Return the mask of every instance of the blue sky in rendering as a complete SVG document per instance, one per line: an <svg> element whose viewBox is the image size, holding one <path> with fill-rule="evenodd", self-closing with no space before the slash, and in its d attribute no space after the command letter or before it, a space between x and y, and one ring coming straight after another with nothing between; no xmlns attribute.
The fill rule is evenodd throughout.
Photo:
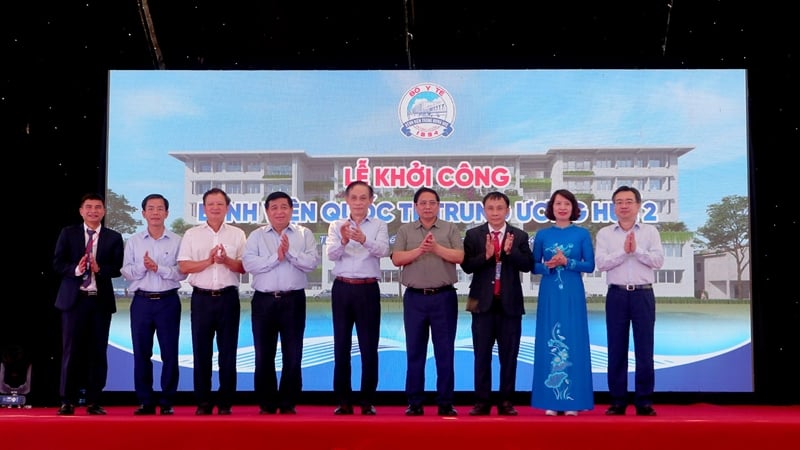
<svg viewBox="0 0 800 450"><path fill-rule="evenodd" d="M588 147L695 147L679 159L679 217L692 231L705 223L707 207L729 195L748 195L746 76L745 70L544 70L386 71L111 71L109 80L108 187L138 207L143 196L156 191L168 196L173 206L170 221L177 218L184 200L184 166L167 153L178 151L304 151L312 156L327 155L349 156L435 154L542 154L553 148ZM427 81L446 89L455 104L454 132L445 138L421 140L402 135L399 108L407 89Z"/></svg>

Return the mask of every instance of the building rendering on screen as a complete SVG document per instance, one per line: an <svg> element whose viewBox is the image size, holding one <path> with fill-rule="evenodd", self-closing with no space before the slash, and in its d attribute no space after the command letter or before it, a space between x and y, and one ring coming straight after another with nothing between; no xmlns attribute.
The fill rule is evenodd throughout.
<svg viewBox="0 0 800 450"><path fill-rule="evenodd" d="M346 212L342 195L345 185L356 179L367 181L376 189L375 204L392 213L389 229L390 239L400 224L413 219L410 215L412 194L422 185L435 188L442 198L442 215L462 224L465 230L484 221L477 213L483 195L492 190L504 191L512 200L512 214L509 221L535 235L535 230L548 225L543 215L544 205L554 190L564 188L573 192L586 207L581 223L594 232L601 226L613 222L611 195L621 184L636 187L643 195L642 220L655 223L679 222L678 181L678 160L693 147L621 147L617 148L555 148L539 154L460 154L325 156L309 155L302 150L169 152L184 165L184 209L181 216L189 225L203 221L202 196L209 188L218 187L226 191L233 201L228 220L239 223L265 223L264 200L269 193L282 190L297 200L295 218L319 235L322 256L328 223ZM694 260L690 232L662 234L666 264L656 272L656 295L672 297L695 297ZM390 295L399 293L398 271L389 258L384 258L380 292ZM309 289L309 296L330 290L332 263L323 257L322 270ZM585 276L587 296L605 296L606 285L603 273L596 272ZM538 290L538 276L528 274L523 285L525 296L535 296ZM470 276L459 271L458 293L466 294ZM242 279L242 291L249 290L249 279L246 273Z"/></svg>

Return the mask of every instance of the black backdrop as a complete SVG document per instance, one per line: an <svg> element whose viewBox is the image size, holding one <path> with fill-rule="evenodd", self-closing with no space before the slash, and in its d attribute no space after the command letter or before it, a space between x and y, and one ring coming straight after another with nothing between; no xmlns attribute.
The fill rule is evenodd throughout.
<svg viewBox="0 0 800 450"><path fill-rule="evenodd" d="M775 404L800 403L800 377L795 367L800 358L798 282L792 282L797 251L798 211L793 205L794 155L800 148L798 109L797 29L789 3L688 0L581 2L360 0L348 2L225 2L201 0L6 1L0 13L3 68L0 72L0 141L6 157L6 228L5 273L15 281L4 283L0 300L0 345L22 343L34 359L33 395L39 404L56 403L60 343L58 315L52 305L58 281L51 269L52 250L60 227L79 220L77 201L83 193L105 189L105 124L108 69L262 69L374 69L735 68L747 68L751 164L753 323L755 393L736 400ZM140 8L149 2L152 27Z"/></svg>

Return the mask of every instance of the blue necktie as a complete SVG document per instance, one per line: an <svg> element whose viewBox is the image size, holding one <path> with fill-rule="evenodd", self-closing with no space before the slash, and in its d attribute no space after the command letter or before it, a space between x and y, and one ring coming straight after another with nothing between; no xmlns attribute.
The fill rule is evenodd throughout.
<svg viewBox="0 0 800 450"><path fill-rule="evenodd" d="M93 244L93 237L96 231L88 228L87 232L89 239L85 249L86 261L86 266L84 274L84 278L82 283L82 287L88 287L91 283L91 260Z"/></svg>

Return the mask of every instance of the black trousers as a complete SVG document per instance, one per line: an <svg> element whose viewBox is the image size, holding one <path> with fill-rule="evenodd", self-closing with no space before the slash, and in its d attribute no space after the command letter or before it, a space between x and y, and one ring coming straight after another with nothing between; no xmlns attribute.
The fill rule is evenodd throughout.
<svg viewBox="0 0 800 450"><path fill-rule="evenodd" d="M111 313L102 307L97 297L80 294L74 307L69 310L61 312L62 338L62 358L60 384L60 396L63 403L76 404L79 396L78 391L82 388L86 390L85 397L87 404L97 403L107 380L107 351L111 320Z"/></svg>
<svg viewBox="0 0 800 450"><path fill-rule="evenodd" d="M281 293L277 295L256 291L252 299L251 306L252 329L254 341L255 359L254 386L257 400L262 410L271 410L295 407L302 388L302 360L304 333L306 320L306 295L304 289ZM282 369L279 386L278 382L276 362L277 346L280 337Z"/></svg>
<svg viewBox="0 0 800 450"><path fill-rule="evenodd" d="M236 362L240 317L240 307L238 289L227 289L216 295L194 291L191 298L191 324L194 370L194 392L198 405L212 405L216 403L219 407L228 408L232 405L237 383ZM217 398L212 398L213 343L216 337L218 351L219 387Z"/></svg>
<svg viewBox="0 0 800 450"><path fill-rule="evenodd" d="M513 401L516 385L516 375L522 328L522 316L509 316L504 314L500 307L493 307L487 312L472 313L471 327L474 353L474 376L476 403L490 404L495 403L499 405L506 401ZM493 349L497 343L499 366L499 387L498 398L491 400Z"/></svg>
<svg viewBox="0 0 800 450"><path fill-rule="evenodd" d="M379 284L377 282L364 284L350 284L335 280L332 289L332 314L334 345L334 364L333 387L339 404L348 405L353 404L351 379L352 375L351 359L353 326L355 326L361 362L360 395L358 402L363 406L372 405L378 382L378 368L379 364L378 351L381 311Z"/></svg>
<svg viewBox="0 0 800 450"><path fill-rule="evenodd" d="M155 335L158 340L162 363L160 383L161 397L157 402L164 406L172 406L178 386L179 376L179 341L181 306L179 294L177 292L154 299L139 295L134 295L130 310L131 331L134 360L134 386L140 405L155 405L154 391L153 364L152 359Z"/></svg>

